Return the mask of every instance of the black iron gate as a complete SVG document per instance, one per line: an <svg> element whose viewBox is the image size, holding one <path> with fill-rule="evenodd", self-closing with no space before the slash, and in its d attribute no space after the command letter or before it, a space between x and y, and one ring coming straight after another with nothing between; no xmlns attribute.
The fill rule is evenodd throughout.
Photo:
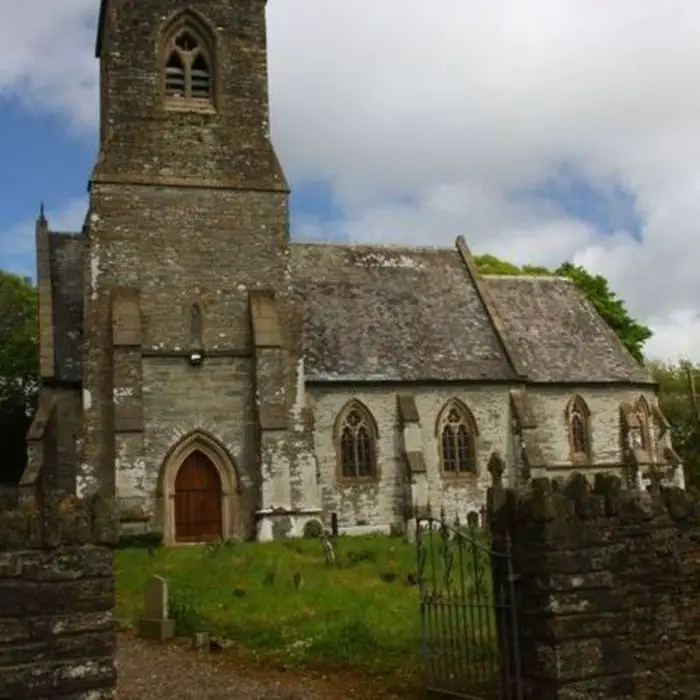
<svg viewBox="0 0 700 700"><path fill-rule="evenodd" d="M449 525L443 514L438 518L426 516L416 518L416 544L421 613L421 654L427 690L439 695L476 700L522 700L521 672L517 629L516 586L509 546L505 543L502 551L495 551L485 532L477 526L464 527L458 522Z"/></svg>

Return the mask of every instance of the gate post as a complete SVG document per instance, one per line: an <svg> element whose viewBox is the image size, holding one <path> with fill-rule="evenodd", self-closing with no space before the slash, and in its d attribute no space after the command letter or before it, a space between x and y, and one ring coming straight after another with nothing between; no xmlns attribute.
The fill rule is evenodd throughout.
<svg viewBox="0 0 700 700"><path fill-rule="evenodd" d="M692 700L700 686L700 667L690 650L700 644L700 609L696 603L700 583L700 500L675 488L656 493L622 489L619 478L597 475L593 490L584 476L576 473L563 485L544 479L535 479L526 487L505 491L499 500L496 488L491 490L495 508L491 520L512 539L512 562L518 577L517 629L523 673L523 700L563 700L573 698L596 698L600 700L624 700L671 697Z"/></svg>
<svg viewBox="0 0 700 700"><path fill-rule="evenodd" d="M498 453L494 451L487 466L492 478L492 486L487 493L487 503L484 523L490 535L491 551L491 562L498 645L500 653L501 685L501 696L507 700L523 700L521 657L520 659L518 578L514 568L512 546L508 523L506 506L508 494L503 483L505 463Z"/></svg>

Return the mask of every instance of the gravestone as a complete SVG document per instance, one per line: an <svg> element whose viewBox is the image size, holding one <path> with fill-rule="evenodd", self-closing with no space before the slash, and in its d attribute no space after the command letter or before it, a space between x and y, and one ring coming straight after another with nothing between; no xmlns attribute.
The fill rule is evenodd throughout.
<svg viewBox="0 0 700 700"><path fill-rule="evenodd" d="M329 566L335 563L335 553L333 545L329 537L327 532L324 532L322 536L322 542L325 558L326 564Z"/></svg>
<svg viewBox="0 0 700 700"><path fill-rule="evenodd" d="M168 599L168 586L166 580L159 576L151 576L147 582L144 591L145 608L144 614L139 623L139 635L144 638L164 641L173 637L175 633L175 621L169 618Z"/></svg>

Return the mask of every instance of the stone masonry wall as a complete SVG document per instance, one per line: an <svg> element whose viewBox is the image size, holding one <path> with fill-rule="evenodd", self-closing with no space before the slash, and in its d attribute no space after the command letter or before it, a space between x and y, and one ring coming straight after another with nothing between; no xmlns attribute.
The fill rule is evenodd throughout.
<svg viewBox="0 0 700 700"><path fill-rule="evenodd" d="M529 388L528 393L537 423L537 437L551 477L566 476L572 466L565 409L570 398L576 395L581 396L590 410L591 450L592 463L599 469L606 467L617 467L621 462L620 445L620 405L624 402L634 403L643 393L649 401L653 401L654 391L620 387L604 387L577 386L564 388L539 386Z"/></svg>
<svg viewBox="0 0 700 700"><path fill-rule="evenodd" d="M680 490L623 491L617 477L599 475L593 488L582 475L576 474L564 486L542 478L519 490L506 490L497 485L490 491L495 547L502 548L504 531L509 530L519 593L518 633L526 700L623 699L697 698L700 679L700 502L698 497Z"/></svg>
<svg viewBox="0 0 700 700"><path fill-rule="evenodd" d="M175 179L238 187L277 188L287 186L269 140L266 19L264 2L257 0L224 1L220 0L150 0L146 2L111 3L101 33L101 110L103 139L96 174L100 177L125 177L149 182ZM209 55L213 84L213 101L209 108L185 109L181 104L171 108L164 99L162 71L167 59L166 43L171 22L182 12L202 42L205 55Z"/></svg>
<svg viewBox="0 0 700 700"><path fill-rule="evenodd" d="M507 386L475 386L419 387L400 385L389 390L385 387L325 387L309 385L307 391L313 402L315 447L319 466L325 514L336 512L341 530L360 532L365 528L387 531L391 525L401 523L406 507L414 504L405 502L407 469L404 458L397 395L407 391L414 396L419 419L420 444L425 462L427 481L427 498L435 508L443 507L452 519L458 514L465 522L468 511L479 510L484 504L490 479L486 466L492 451L499 450L506 458L510 451L509 395ZM353 399L360 401L372 413L378 428L377 460L378 476L376 483L357 485L339 483L337 479L337 452L333 435L336 418L347 402ZM445 478L440 469L436 423L441 410L449 400L457 398L472 411L479 433L477 444L477 477Z"/></svg>
<svg viewBox="0 0 700 700"><path fill-rule="evenodd" d="M144 361L144 426L148 448L138 462L119 461L117 466L118 482L118 495L121 500L142 501L145 509L151 513L155 503L161 470L168 451L185 436L194 431L203 431L221 442L235 461L241 481L237 487L248 492L257 488L255 449L255 432L250 360L244 358L210 357L199 367L190 367L185 359L176 359L152 357Z"/></svg>
<svg viewBox="0 0 700 700"><path fill-rule="evenodd" d="M115 482L115 459L119 462L118 488L131 517L139 515L140 501L153 485L153 464L162 454L160 443L152 451L150 440L162 417L147 413L150 406L187 404L180 416L169 410L163 433L194 431L219 408L243 427L216 436L225 444L237 446L236 458L248 472L257 466L251 456L257 453L248 398L254 384L248 291L284 288L289 234L287 184L269 138L265 3L255 0L242 2L153 0L146 2L111 3L100 24L98 46L101 68L101 149L92 174L85 263L84 447L77 479L87 493L97 481L109 490ZM159 365L144 368L144 395L151 372L171 375L150 405L146 396L142 413L143 440L131 428L114 437L114 418L120 419L114 397L138 410L138 361L121 373L126 356L118 346L113 356L109 306L118 292L138 295L142 350ZM187 23L210 62L213 96L211 104L194 106L167 100L164 90L164 72L173 28ZM233 376L230 401L210 392L207 369L195 395L188 393L195 381L185 362L192 345L191 310L196 303L201 310L200 344L207 360L216 356L236 368L216 366L221 378ZM291 397L295 385L284 387ZM117 383L130 378L129 386Z"/></svg>
<svg viewBox="0 0 700 700"><path fill-rule="evenodd" d="M99 700L112 697L116 681L116 632L112 616L114 601L114 583L111 548L117 531L114 508L108 501L80 501L72 497L39 508L31 493L25 494L16 489L10 494L6 488L0 512L0 699L38 698L57 700L62 698Z"/></svg>

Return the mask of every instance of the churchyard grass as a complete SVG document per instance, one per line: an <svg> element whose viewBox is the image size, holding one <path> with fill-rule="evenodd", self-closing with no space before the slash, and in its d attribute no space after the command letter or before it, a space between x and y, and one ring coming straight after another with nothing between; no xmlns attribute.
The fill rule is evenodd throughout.
<svg viewBox="0 0 700 700"><path fill-rule="evenodd" d="M228 543L174 548L122 549L116 551L117 595L117 614L121 620L136 624L143 607L143 590L147 578L156 573L169 582L171 611L181 635L201 631L220 636L247 650L272 653L285 663L321 665L345 664L381 674L417 668L420 620L418 587L413 584L416 567L415 546L397 536L338 537L335 541L336 564L327 565L320 539L299 539L265 543Z"/></svg>

